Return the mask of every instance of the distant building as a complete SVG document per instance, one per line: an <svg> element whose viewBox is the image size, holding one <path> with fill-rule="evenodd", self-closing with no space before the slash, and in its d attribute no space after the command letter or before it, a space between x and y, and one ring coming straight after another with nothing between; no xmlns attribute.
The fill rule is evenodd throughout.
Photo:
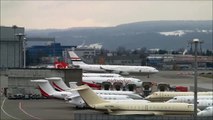
<svg viewBox="0 0 213 120"><path fill-rule="evenodd" d="M14 26L9 27L1 26L0 27L1 32L0 37L0 68L22 68L23 66L23 43L25 31L24 27L18 27L14 25Z"/></svg>
<svg viewBox="0 0 213 120"><path fill-rule="evenodd" d="M153 54L157 53L161 50L158 48L154 48L156 49L150 49L149 48L148 53Z"/></svg>
<svg viewBox="0 0 213 120"><path fill-rule="evenodd" d="M188 70L193 68L194 66L194 56L192 55L181 55L163 54L155 54L147 57L147 65L149 65L155 67L159 69L163 69L184 70ZM212 69L213 67L213 58L210 56L198 56L198 68L201 69Z"/></svg>
<svg viewBox="0 0 213 120"><path fill-rule="evenodd" d="M179 69L192 69L194 66L194 59L195 59L193 55L174 55L174 61L175 59L174 63L178 70ZM211 68L212 70L213 64L213 60L212 56L198 56L197 58L198 64L198 68L202 69Z"/></svg>
<svg viewBox="0 0 213 120"><path fill-rule="evenodd" d="M139 55L133 55L129 56L110 56L105 58L105 64L116 65L130 65L141 66L142 62L142 60Z"/></svg>
<svg viewBox="0 0 213 120"><path fill-rule="evenodd" d="M158 68L158 69L163 67L163 62L164 58L163 55L162 55L156 54L158 55L151 55L147 57L147 65L152 66Z"/></svg>
<svg viewBox="0 0 213 120"><path fill-rule="evenodd" d="M44 45L34 46L27 48L27 55L26 62L27 60L27 65L31 65L46 64L51 64L57 59L63 59L63 51L66 51L64 50L69 49L76 48L76 46L61 46L61 44L59 43L52 43L49 45Z"/></svg>
<svg viewBox="0 0 213 120"><path fill-rule="evenodd" d="M97 43L98 44L83 45L76 46L78 47L75 49L75 53L85 62L91 64L95 63L94 60L95 58L93 57L98 56L101 54L102 45Z"/></svg>

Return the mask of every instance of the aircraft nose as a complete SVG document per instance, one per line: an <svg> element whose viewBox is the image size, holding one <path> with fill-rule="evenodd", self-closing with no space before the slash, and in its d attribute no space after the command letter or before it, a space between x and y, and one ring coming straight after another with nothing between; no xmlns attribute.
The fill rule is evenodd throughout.
<svg viewBox="0 0 213 120"><path fill-rule="evenodd" d="M154 72L157 73L160 71L156 69L155 68Z"/></svg>

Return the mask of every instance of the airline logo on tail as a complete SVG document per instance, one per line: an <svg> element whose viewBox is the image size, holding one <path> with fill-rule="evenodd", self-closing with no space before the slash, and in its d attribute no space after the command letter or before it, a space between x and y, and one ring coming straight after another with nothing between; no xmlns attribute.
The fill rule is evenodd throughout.
<svg viewBox="0 0 213 120"><path fill-rule="evenodd" d="M71 60L76 61L81 61L81 59L73 52L75 51L69 51L69 53Z"/></svg>
<svg viewBox="0 0 213 120"><path fill-rule="evenodd" d="M74 61L80 61L82 60L78 57L71 57L71 60Z"/></svg>
<svg viewBox="0 0 213 120"><path fill-rule="evenodd" d="M52 82L53 87L58 91L65 91L65 90L61 88L54 82Z"/></svg>
<svg viewBox="0 0 213 120"><path fill-rule="evenodd" d="M68 68L68 64L65 62L64 61L60 62L56 61L58 62L54 62L54 64L55 68L60 69L64 69Z"/></svg>

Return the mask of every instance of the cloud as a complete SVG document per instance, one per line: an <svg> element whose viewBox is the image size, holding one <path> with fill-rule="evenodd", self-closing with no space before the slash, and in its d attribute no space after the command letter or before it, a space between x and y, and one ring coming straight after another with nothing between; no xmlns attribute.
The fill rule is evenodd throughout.
<svg viewBox="0 0 213 120"><path fill-rule="evenodd" d="M102 26L112 26L124 23L139 21L162 20L207 20L212 19L212 1L171 1L173 2L165 1L14 1L1 1L1 24L10 26L14 24L28 28L66 28L71 27Z"/></svg>

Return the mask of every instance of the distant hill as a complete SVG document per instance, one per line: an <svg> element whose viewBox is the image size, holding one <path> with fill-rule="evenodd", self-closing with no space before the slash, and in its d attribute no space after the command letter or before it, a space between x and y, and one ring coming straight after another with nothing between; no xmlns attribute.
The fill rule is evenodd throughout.
<svg viewBox="0 0 213 120"><path fill-rule="evenodd" d="M48 37L55 37L57 42L63 43L61 45L78 45L84 42L87 44L96 43L101 43L105 49L115 49L120 46L124 46L125 48L132 49L144 47L149 48L158 48L170 50L172 49L187 48L187 41L196 38L200 39L204 41L203 49L212 49L212 21L158 21L138 22L118 25L113 27L87 27L83 28L81 27L77 28L63 29L57 29L35 30L26 30L27 36L31 37L35 36Z"/></svg>

